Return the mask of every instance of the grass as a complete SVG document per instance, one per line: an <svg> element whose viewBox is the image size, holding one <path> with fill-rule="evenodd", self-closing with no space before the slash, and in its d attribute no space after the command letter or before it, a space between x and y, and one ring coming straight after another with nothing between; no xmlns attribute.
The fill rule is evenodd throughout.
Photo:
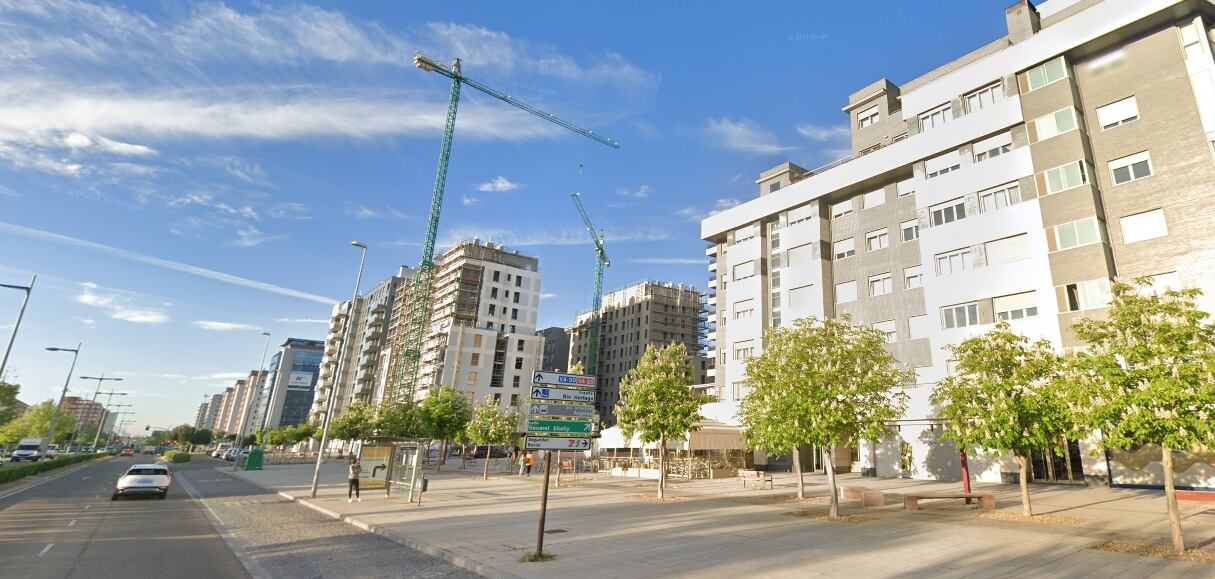
<svg viewBox="0 0 1215 579"><path fill-rule="evenodd" d="M519 558L519 562L545 562L550 561L556 558L556 556L549 553L537 553L534 551L529 551Z"/></svg>

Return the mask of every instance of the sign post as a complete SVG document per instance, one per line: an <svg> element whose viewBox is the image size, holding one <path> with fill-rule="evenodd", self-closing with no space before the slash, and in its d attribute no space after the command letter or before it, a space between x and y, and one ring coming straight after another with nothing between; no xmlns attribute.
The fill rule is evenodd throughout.
<svg viewBox="0 0 1215 579"><path fill-rule="evenodd" d="M598 436L593 422L595 415L594 403L596 398L597 378L590 376L539 371L534 373L527 422L525 450L541 450L545 452L540 511L535 557L542 557L550 478L554 451L570 450L581 451L590 449L592 438Z"/></svg>

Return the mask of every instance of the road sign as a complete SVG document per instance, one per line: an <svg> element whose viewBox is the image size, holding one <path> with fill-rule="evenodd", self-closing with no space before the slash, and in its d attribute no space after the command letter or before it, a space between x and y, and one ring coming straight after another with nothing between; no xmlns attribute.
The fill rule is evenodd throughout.
<svg viewBox="0 0 1215 579"><path fill-rule="evenodd" d="M559 437L527 436L525 442L525 450L589 450L591 447L591 438L585 438Z"/></svg>
<svg viewBox="0 0 1215 579"><path fill-rule="evenodd" d="M563 387L584 388L595 388L597 385L597 377L591 376L536 371L533 375L533 384L545 384L558 385Z"/></svg>
<svg viewBox="0 0 1215 579"><path fill-rule="evenodd" d="M529 415L538 417L553 416L584 418L590 419L595 417L595 409L593 405L571 404L552 404L538 403L532 402L529 407Z"/></svg>
<svg viewBox="0 0 1215 579"><path fill-rule="evenodd" d="M527 422L527 434L593 434L593 425L590 421L572 420L561 420L529 419Z"/></svg>
<svg viewBox="0 0 1215 579"><path fill-rule="evenodd" d="M576 402L586 402L593 403L595 400L595 392L592 390L552 388L545 386L533 386L531 390L531 398L534 400L546 400Z"/></svg>

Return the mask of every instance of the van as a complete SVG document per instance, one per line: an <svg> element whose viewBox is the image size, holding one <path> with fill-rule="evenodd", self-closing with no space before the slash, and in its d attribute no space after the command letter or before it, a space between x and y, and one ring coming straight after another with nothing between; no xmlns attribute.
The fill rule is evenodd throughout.
<svg viewBox="0 0 1215 579"><path fill-rule="evenodd" d="M11 455L11 462L29 461L36 462L42 458L42 438L24 438L19 441L18 445Z"/></svg>

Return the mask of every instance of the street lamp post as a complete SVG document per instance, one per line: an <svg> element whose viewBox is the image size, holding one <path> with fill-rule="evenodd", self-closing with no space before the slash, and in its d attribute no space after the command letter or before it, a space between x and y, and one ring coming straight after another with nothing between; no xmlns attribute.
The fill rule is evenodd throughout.
<svg viewBox="0 0 1215 579"><path fill-rule="evenodd" d="M345 349L348 344L353 322L353 315L359 295L362 275L368 248L366 244L357 240L351 242L351 245L362 249L362 253L354 287L353 295L347 312L346 321L338 351L338 360L335 366L333 382L326 400L325 412L322 422L322 430L310 493L310 498L315 498L317 494L320 472L323 461L324 452L328 439L328 431L331 423L333 407L343 368L343 361L345 357Z"/></svg>
<svg viewBox="0 0 1215 579"><path fill-rule="evenodd" d="M0 284L0 287L11 289L15 289L24 291L25 295L15 324L13 328L3 356L0 360L0 381L4 381L7 362L21 323L36 280L36 275L33 275L28 286L13 285L7 284Z"/></svg>
<svg viewBox="0 0 1215 579"><path fill-rule="evenodd" d="M122 381L122 378L106 378L104 371L98 377L86 376L80 376L79 378L83 380L97 380L98 384L91 400L95 405L98 397L101 392L103 382L108 381ZM73 432L72 443L75 444L75 438L80 429L81 424L78 422ZM98 430L100 430L100 422L98 425ZM96 444L96 440L94 440L94 445Z"/></svg>
<svg viewBox="0 0 1215 579"><path fill-rule="evenodd" d="M248 384L244 410L241 415L241 419L238 424L236 444L238 448L243 446L244 430L246 426L254 407L254 387L262 377L262 369L264 366L266 354L270 340L271 333L263 331L260 333L266 337L265 343L260 364L257 372L252 383Z"/></svg>
<svg viewBox="0 0 1215 579"><path fill-rule="evenodd" d="M73 359L62 390L58 403L54 408L50 428L46 437L42 442L40 450L40 455L45 456L47 446L53 438L57 424L63 400L66 395L82 343L78 343L76 349L51 347L47 347L46 350L51 351L73 352Z"/></svg>
<svg viewBox="0 0 1215 579"><path fill-rule="evenodd" d="M122 396L128 395L126 394L128 393L111 391L106 393L108 395L106 404L103 410L102 417L99 422L93 443L94 450L96 450L96 446L107 415L111 406L112 396L116 394ZM120 405L115 405L116 407Z"/></svg>
<svg viewBox="0 0 1215 579"><path fill-rule="evenodd" d="M133 414L133 412L120 412L116 414L115 426L111 431L107 439L107 449L114 440L114 435L123 429L124 426L133 423L133 421L121 421L119 420L121 416L126 415Z"/></svg>

